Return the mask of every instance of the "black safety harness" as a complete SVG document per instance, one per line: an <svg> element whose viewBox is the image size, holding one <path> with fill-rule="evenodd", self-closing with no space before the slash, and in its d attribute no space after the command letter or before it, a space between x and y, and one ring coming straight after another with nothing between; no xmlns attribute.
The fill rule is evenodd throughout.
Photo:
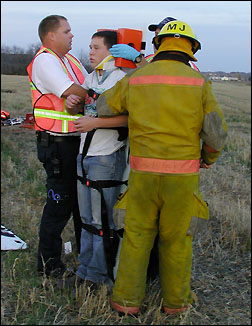
<svg viewBox="0 0 252 326"><path fill-rule="evenodd" d="M89 224L82 223L82 228L91 233L102 237L106 262L107 263L108 275L114 283L113 267L115 266L115 260L119 242L118 231L109 228L108 218L108 214L106 204L104 197L103 190L105 188L115 187L123 184L127 185L128 181L114 180L98 180L94 181L87 178L84 168L84 164L83 162L86 155L91 142L93 136L96 130L95 128L94 130L87 132L84 145L82 154L81 163L82 172L83 176L77 176L77 179L84 185L91 188L95 189L100 192L101 198L101 215L102 229L98 229L95 227Z"/></svg>

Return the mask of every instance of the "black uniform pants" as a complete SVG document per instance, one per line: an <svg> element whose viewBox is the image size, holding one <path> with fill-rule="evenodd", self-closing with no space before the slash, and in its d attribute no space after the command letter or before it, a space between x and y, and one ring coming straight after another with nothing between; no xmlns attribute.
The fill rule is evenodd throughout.
<svg viewBox="0 0 252 326"><path fill-rule="evenodd" d="M80 248L81 222L78 205L77 192L77 163L76 161L79 150L80 138L75 136L52 136L44 132L37 132L37 142L38 158L43 164L47 176L46 180L47 196L47 200L44 208L39 231L38 264L38 271L45 271L47 273L57 268L61 268L63 264L61 260L62 244L61 234L70 217L73 215L75 232L78 252Z"/></svg>

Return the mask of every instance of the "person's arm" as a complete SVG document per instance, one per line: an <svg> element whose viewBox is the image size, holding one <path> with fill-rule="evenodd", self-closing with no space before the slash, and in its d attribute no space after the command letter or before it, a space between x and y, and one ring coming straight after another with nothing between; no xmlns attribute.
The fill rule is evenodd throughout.
<svg viewBox="0 0 252 326"><path fill-rule="evenodd" d="M66 109L69 114L73 115L77 114L83 110L83 106L85 102L85 96L84 98L74 94L70 94L66 99L65 104Z"/></svg>
<svg viewBox="0 0 252 326"><path fill-rule="evenodd" d="M74 115L82 111L83 107L86 98L89 93L90 88L90 84L92 80L92 74L90 74L85 77L85 81L84 82L81 86L74 84L72 85L63 92L62 95L63 98L66 98L65 106L68 113ZM79 87L74 87L77 86Z"/></svg>
<svg viewBox="0 0 252 326"><path fill-rule="evenodd" d="M105 91L101 94L96 102L96 110L98 114L98 117L104 118L121 115L128 115L128 88L129 80L128 75L126 75L120 80L111 88Z"/></svg>
<svg viewBox="0 0 252 326"><path fill-rule="evenodd" d="M205 164L208 166L212 164L216 161L224 147L225 142L227 135L228 128L221 109L212 91L211 84L210 80L209 82L205 82L203 90L203 99L202 99L204 111L204 117L202 129L200 133L200 136L203 142L201 153L201 166L207 168L203 165Z"/></svg>
<svg viewBox="0 0 252 326"><path fill-rule="evenodd" d="M51 93L55 95L60 98L67 98L70 94L74 94L82 98L84 98L87 93L86 89L79 85L74 83L63 70L58 60L52 55L47 53L43 53L35 58L33 66L32 75L32 79L38 89L44 94ZM79 112L77 109L78 112L68 112L71 114L75 114Z"/></svg>
<svg viewBox="0 0 252 326"><path fill-rule="evenodd" d="M105 128L122 127L127 126L128 120L128 116L124 115L119 115L121 116L116 116L108 118L99 118L87 116L84 116L74 121L75 126L78 132L86 132L90 131L94 129Z"/></svg>
<svg viewBox="0 0 252 326"><path fill-rule="evenodd" d="M61 96L62 98L66 98L70 95L73 94L82 98L83 99L87 95L88 91L84 88L81 86L77 84L73 84L63 92Z"/></svg>
<svg viewBox="0 0 252 326"><path fill-rule="evenodd" d="M66 98L65 106L68 113L72 115L78 114L78 113L82 111L84 102L85 102L85 98L88 92L88 91L81 86L77 85L78 84L74 84L68 88L62 95L63 98ZM75 86L79 86L80 87L75 87Z"/></svg>
<svg viewBox="0 0 252 326"><path fill-rule="evenodd" d="M73 94L83 97L86 95L86 91L83 87L73 82L64 71L58 60L52 55L47 53L43 53L35 58L32 71L32 79L38 89L44 94L51 93L55 95L60 98L66 98L68 95Z"/></svg>
<svg viewBox="0 0 252 326"><path fill-rule="evenodd" d="M133 61L134 64L138 67L143 66L148 63L144 57L141 53L131 46L130 46L126 44L114 44L109 50L113 57L118 57L129 60ZM138 60L142 60L140 62L136 62L136 58L141 56L142 57Z"/></svg>

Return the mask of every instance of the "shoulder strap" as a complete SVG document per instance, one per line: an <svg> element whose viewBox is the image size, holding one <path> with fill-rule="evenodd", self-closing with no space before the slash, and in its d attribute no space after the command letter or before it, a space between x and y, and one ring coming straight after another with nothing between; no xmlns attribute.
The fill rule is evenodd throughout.
<svg viewBox="0 0 252 326"><path fill-rule="evenodd" d="M97 129L93 129L92 131L87 132L86 139L85 137L85 142L83 148L81 162L82 174L83 172L83 178L85 178L86 174L84 168L84 166L83 161L88 151L88 149L90 145L91 141L96 130Z"/></svg>
<svg viewBox="0 0 252 326"><path fill-rule="evenodd" d="M94 134L96 130L97 129L93 129L92 131L87 132L86 139L85 137L85 142L83 148L82 156L84 156L85 157L87 153L89 147Z"/></svg>

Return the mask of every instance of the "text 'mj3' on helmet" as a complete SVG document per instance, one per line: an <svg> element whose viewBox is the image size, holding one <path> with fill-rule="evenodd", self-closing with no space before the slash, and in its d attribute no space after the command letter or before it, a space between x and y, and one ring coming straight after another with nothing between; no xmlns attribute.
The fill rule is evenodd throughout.
<svg viewBox="0 0 252 326"><path fill-rule="evenodd" d="M153 38L153 42L155 46L158 49L160 47L162 38L167 37L182 38L186 38L190 40L192 44L192 51L194 55L198 50L202 49L201 48L201 44L197 39L191 27L186 23L182 21L172 21L163 26L158 35Z"/></svg>

